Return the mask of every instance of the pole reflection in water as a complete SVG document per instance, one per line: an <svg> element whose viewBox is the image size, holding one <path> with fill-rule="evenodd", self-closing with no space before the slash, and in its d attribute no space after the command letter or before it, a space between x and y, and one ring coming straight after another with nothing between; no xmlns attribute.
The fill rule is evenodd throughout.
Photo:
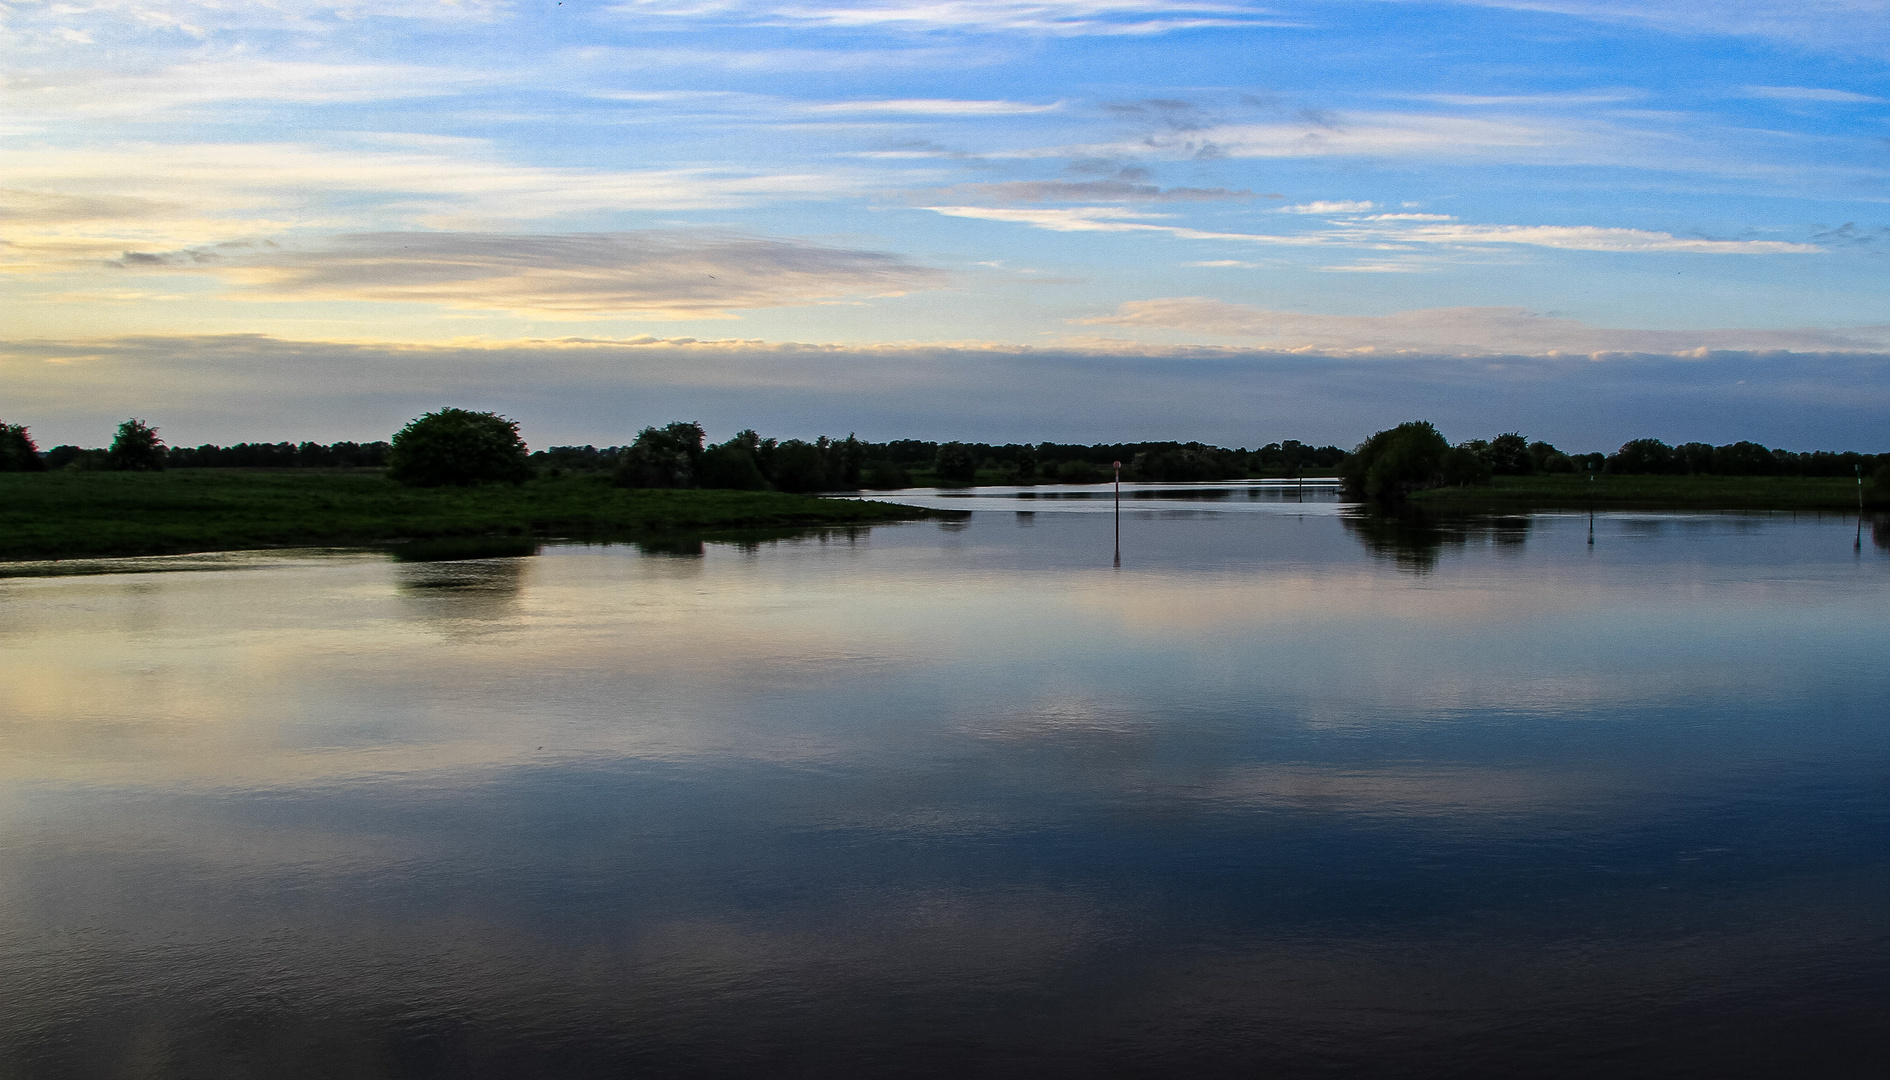
<svg viewBox="0 0 1890 1080"><path fill-rule="evenodd" d="M1112 462L1114 470L1114 566L1120 569L1121 563L1120 537L1121 533L1121 470L1122 464L1119 460Z"/></svg>

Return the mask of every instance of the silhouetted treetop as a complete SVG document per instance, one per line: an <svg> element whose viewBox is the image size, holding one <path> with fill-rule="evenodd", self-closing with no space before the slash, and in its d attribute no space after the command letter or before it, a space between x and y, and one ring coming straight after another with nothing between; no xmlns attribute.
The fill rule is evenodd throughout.
<svg viewBox="0 0 1890 1080"><path fill-rule="evenodd" d="M388 476L411 487L466 486L495 481L521 481L531 476L527 447L519 435L517 422L492 413L446 408L415 419L393 436L388 457Z"/></svg>

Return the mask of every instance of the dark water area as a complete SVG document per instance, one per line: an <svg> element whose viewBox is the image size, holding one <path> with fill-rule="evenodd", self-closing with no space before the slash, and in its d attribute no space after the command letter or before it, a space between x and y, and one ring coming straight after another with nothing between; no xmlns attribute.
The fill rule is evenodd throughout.
<svg viewBox="0 0 1890 1080"><path fill-rule="evenodd" d="M0 578L0 1077L825 1075L1880 1076L1890 1043L1889 550L1852 516L1601 514L1550 514L1446 521L1364 517L1319 488L1126 490L1120 523L1098 492L985 490L927 496L969 517L738 543L543 546L533 553L281 553L138 561L84 576Z"/></svg>

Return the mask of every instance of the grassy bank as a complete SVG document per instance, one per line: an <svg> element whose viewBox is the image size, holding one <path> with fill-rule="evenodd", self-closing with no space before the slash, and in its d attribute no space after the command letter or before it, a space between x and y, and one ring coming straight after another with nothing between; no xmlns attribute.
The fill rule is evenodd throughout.
<svg viewBox="0 0 1890 1080"><path fill-rule="evenodd" d="M1411 496L1412 506L1438 511L1495 512L1561 508L1822 511L1856 511L1858 504L1858 487L1855 478L1832 478L1629 475L1602 475L1591 479L1580 474L1496 478L1488 485L1434 489ZM1874 500L1877 492L1866 486L1866 500Z"/></svg>
<svg viewBox="0 0 1890 1080"><path fill-rule="evenodd" d="M206 469L147 473L78 472L0 473L0 560L55 559L302 546L353 546L397 540L490 536L605 538L698 531L863 523L924 517L926 511L880 502L826 499L769 492L628 490L611 487L604 476L574 476L476 488L404 488L375 473L294 471L278 472Z"/></svg>

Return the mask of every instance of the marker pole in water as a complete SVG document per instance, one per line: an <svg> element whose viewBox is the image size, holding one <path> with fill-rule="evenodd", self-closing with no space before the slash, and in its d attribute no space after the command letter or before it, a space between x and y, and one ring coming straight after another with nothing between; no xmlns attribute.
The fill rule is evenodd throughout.
<svg viewBox="0 0 1890 1080"><path fill-rule="evenodd" d="M1114 566L1119 568L1121 564L1120 547L1120 475L1122 463L1118 459L1112 463L1114 470L1114 537L1115 541Z"/></svg>
<svg viewBox="0 0 1890 1080"><path fill-rule="evenodd" d="M1594 546L1594 490L1593 486L1595 478L1592 461L1588 466L1590 479L1590 507L1588 537L1587 542L1590 547Z"/></svg>
<svg viewBox="0 0 1890 1080"><path fill-rule="evenodd" d="M1854 552L1861 553L1861 527L1864 507L1861 472L1861 462L1854 465L1856 471L1858 503L1859 509L1856 533L1854 544Z"/></svg>

